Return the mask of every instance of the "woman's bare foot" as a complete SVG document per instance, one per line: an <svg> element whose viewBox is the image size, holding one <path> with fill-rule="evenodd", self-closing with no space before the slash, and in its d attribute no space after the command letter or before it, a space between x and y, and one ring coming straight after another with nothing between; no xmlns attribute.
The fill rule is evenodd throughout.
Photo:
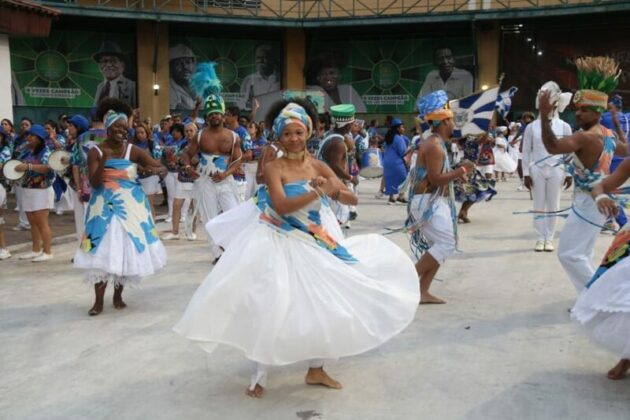
<svg viewBox="0 0 630 420"><path fill-rule="evenodd" d="M247 395L253 398L261 398L263 397L264 389L261 385L257 384L256 384L253 390L248 388L246 391L246 395Z"/></svg>
<svg viewBox="0 0 630 420"><path fill-rule="evenodd" d="M630 359L621 359L616 366L611 369L608 373L608 378L612 380L619 380L625 377L627 372L630 370Z"/></svg>
<svg viewBox="0 0 630 420"><path fill-rule="evenodd" d="M444 304L447 302L446 301L429 293L421 293L421 297L420 304Z"/></svg>
<svg viewBox="0 0 630 420"><path fill-rule="evenodd" d="M101 302L96 301L98 302L95 302L92 308L88 311L89 316L95 316L101 313L103 309L103 304L102 300Z"/></svg>
<svg viewBox="0 0 630 420"><path fill-rule="evenodd" d="M333 389L342 389L342 384L332 378L321 368L309 368L307 373L305 379L306 384L313 385L319 385L327 387Z"/></svg>
<svg viewBox="0 0 630 420"><path fill-rule="evenodd" d="M123 286L117 286L119 287L115 287L114 291L113 302L113 306L117 309L123 309L127 306L123 300L122 297Z"/></svg>
<svg viewBox="0 0 630 420"><path fill-rule="evenodd" d="M106 282L99 282L94 285L95 295L95 301L93 307L88 311L89 316L94 316L99 314L103 311L104 296L107 284Z"/></svg>

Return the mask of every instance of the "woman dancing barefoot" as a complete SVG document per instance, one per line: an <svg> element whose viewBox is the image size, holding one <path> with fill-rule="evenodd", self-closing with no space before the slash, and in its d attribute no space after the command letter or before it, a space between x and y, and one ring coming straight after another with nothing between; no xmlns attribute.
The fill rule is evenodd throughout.
<svg viewBox="0 0 630 420"><path fill-rule="evenodd" d="M630 369L630 257L630 227L627 223L617 234L595 274L580 295L571 313L572 319L585 328L593 339L621 357L620 361L608 372L608 378L614 380L622 379ZM609 195L622 185L630 176L630 160L626 159L619 166L610 176L593 188L591 194L595 200L601 213L609 217L615 216L619 208L619 203L614 201Z"/></svg>
<svg viewBox="0 0 630 420"><path fill-rule="evenodd" d="M149 156L147 152L127 142L128 117L131 113L131 109L121 101L109 98L98 106L107 131L107 139L98 146L94 146L88 153L88 162L90 181L93 188L85 218L86 222L81 247L76 253L74 259L74 267L86 270L85 281L94 285L95 301L89 312L90 317L102 313L105 290L109 281L114 284L113 304L116 309L124 309L126 305L122 298L123 286L132 283L138 283L142 277L152 274L166 264L166 252L158 237L153 220L149 201L137 177L137 163L146 168L161 168L160 163ZM101 107L114 107L105 112Z"/></svg>
<svg viewBox="0 0 630 420"><path fill-rule="evenodd" d="M343 386L323 369L324 361L365 352L382 344L400 332L413 320L419 296L414 265L401 249L380 235L361 235L337 242L326 230L320 216L320 207L329 197L347 204L357 204L357 198L338 179L327 165L309 156L306 150L306 143L312 132L312 120L304 108L294 103L288 103L275 118L273 128L285 152L283 156L265 165L264 174L267 189L258 190L259 221L237 232L227 247L221 259L195 293L175 331L198 343L204 350L211 352L217 343L227 344L242 350L247 358L256 363L256 368L246 392L250 397L262 398L266 385L268 365L280 366L308 360L309 366L305 379L306 384L338 389Z"/></svg>

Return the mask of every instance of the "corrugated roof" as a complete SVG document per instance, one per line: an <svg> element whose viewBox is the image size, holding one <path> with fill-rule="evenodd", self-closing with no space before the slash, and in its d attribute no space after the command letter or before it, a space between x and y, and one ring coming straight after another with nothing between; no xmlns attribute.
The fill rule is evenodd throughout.
<svg viewBox="0 0 630 420"><path fill-rule="evenodd" d="M1 6L32 12L40 15L44 15L53 17L57 17L61 14L58 10L41 5L37 3L24 0L0 0L0 8Z"/></svg>

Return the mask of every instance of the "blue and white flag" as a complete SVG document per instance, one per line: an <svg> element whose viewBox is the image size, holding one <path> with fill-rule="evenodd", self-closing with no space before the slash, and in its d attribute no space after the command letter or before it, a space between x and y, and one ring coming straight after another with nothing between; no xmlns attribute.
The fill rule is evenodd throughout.
<svg viewBox="0 0 630 420"><path fill-rule="evenodd" d="M518 88L513 86L506 91L500 93L497 100L496 105L496 109L499 114L502 118L506 118L511 109L512 104L511 99L518 90Z"/></svg>
<svg viewBox="0 0 630 420"><path fill-rule="evenodd" d="M449 106L454 114L455 130L452 137L456 138L471 135L481 134L488 131L495 109L499 91L499 86L484 91L478 92L461 99L450 101Z"/></svg>

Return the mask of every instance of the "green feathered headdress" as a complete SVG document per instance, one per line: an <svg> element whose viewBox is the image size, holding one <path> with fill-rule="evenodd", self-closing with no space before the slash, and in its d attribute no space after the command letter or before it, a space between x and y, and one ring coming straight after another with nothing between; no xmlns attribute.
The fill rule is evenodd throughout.
<svg viewBox="0 0 630 420"><path fill-rule="evenodd" d="M202 111L203 116L216 112L223 114L225 113L225 104L223 99L220 94L222 89L222 85L216 73L215 69L216 63L212 62L198 63L197 70L189 82L190 86L197 96L204 99L204 107Z"/></svg>
<svg viewBox="0 0 630 420"><path fill-rule="evenodd" d="M588 106L598 112L602 112L607 108L608 100L608 95L616 89L621 72L618 64L613 58L601 56L596 57L584 57L576 59L575 63L577 68L579 89L574 96L573 102L579 106Z"/></svg>

